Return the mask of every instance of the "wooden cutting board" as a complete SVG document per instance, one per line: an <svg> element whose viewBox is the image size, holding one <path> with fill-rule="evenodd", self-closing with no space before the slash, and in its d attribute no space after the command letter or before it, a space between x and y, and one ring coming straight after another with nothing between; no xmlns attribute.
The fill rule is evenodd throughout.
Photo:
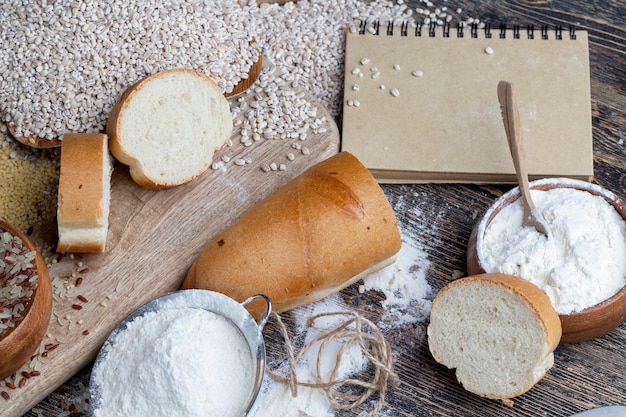
<svg viewBox="0 0 626 417"><path fill-rule="evenodd" d="M41 375L27 378L23 387L8 391L12 398L1 405L3 416L20 416L93 360L111 331L131 312L148 301L179 288L189 268L206 243L254 204L309 167L337 153L339 149L339 133L331 115L314 98L308 97L318 108L318 118L326 117L325 132L308 135L307 139L261 140L248 147L240 143L239 129L234 128L232 140L233 146L228 146L218 152L214 158L218 165L190 183L165 191L153 191L140 188L131 180L127 167L117 163L113 172L110 221L106 253L68 257L49 266L51 279L57 279L57 294L47 335L40 348L45 354L35 357ZM35 231L34 239L48 239L52 244L55 224ZM261 167L272 163L285 168L264 172ZM292 143L298 143L310 151L309 155L292 147ZM236 160L247 158L250 163L241 166L236 164ZM22 378L20 369L15 382L16 387ZM245 100L251 100L251 93L244 93ZM223 155L231 159L226 164L222 160ZM32 371L26 364L23 370ZM231 99L231 107L236 103Z"/></svg>

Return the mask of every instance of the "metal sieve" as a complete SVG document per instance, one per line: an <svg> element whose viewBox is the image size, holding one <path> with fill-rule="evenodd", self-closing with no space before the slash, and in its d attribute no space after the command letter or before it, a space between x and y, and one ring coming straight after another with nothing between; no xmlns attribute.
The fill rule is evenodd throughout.
<svg viewBox="0 0 626 417"><path fill-rule="evenodd" d="M247 342L255 364L253 387L240 417L246 416L252 407L260 390L265 371L266 353L262 330L270 315L272 306L269 298L261 294L255 295L240 303L220 293L206 290L190 289L170 293L147 303L140 307L123 320L113 331L102 346L96 359L92 370L89 387L90 405L92 412L100 408L102 387L99 375L107 354L115 343L116 337L127 328L129 323L149 312L157 312L166 309L189 308L200 308L221 316L226 319L239 330ZM257 322L244 307L258 299L264 300L267 305L266 313Z"/></svg>

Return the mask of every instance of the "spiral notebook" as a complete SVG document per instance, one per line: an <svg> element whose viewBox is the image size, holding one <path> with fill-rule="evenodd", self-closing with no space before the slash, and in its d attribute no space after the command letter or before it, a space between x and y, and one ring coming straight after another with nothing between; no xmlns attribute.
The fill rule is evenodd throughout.
<svg viewBox="0 0 626 417"><path fill-rule="evenodd" d="M545 27L501 26L494 30L491 26L459 28L385 25L376 22L362 25L358 32L346 32L345 78L342 129L342 149L358 157L381 183L457 182L462 183L516 183L515 171L503 126L497 94L497 84L502 79L515 84L530 178L563 177L590 180L593 176L593 160L588 38L586 32Z"/></svg>

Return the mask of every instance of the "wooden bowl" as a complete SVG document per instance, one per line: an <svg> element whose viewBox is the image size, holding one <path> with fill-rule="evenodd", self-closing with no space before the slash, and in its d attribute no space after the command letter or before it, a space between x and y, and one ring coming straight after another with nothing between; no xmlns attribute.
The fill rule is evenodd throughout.
<svg viewBox="0 0 626 417"><path fill-rule="evenodd" d="M243 79L236 85L234 87L232 91L224 94L226 98L235 96L244 92L250 88L257 80L262 72L263 66L263 62L262 55L259 55L259 59L252 65L248 73L248 78Z"/></svg>
<svg viewBox="0 0 626 417"><path fill-rule="evenodd" d="M7 231L13 235L19 237L28 249L36 251L35 266L38 276L37 285L29 302L20 320L15 327L7 330L0 336L0 380L10 376L29 360L45 336L50 320L52 309L52 292L50 278L43 258L32 242L22 233L12 226L0 220L0 231Z"/></svg>
<svg viewBox="0 0 626 417"><path fill-rule="evenodd" d="M589 307L579 312L559 315L562 327L561 343L573 343L589 340L605 334L622 324L626 319L626 285L613 296L595 305ZM473 229L468 243L467 258L467 275L474 275L486 272L481 264L482 242L484 234L493 218L506 206L517 200L520 196L519 188L517 187L502 195L493 203ZM595 184L576 180L559 178L538 180L530 183L531 189L546 190L563 187L576 189L597 195L605 199L626 221L626 203L609 191Z"/></svg>

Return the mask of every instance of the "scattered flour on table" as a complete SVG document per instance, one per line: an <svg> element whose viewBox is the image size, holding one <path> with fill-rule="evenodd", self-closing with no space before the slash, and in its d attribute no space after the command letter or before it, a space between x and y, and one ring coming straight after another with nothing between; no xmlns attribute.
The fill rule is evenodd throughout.
<svg viewBox="0 0 626 417"><path fill-rule="evenodd" d="M378 324L382 330L401 327L409 323L414 323L422 320L429 316L431 301L425 299L432 289L426 281L426 272L430 264L424 251L418 243L406 235L403 235L401 248L395 263L363 279L365 290L377 290L383 292L386 298L382 303L384 312Z"/></svg>
<svg viewBox="0 0 626 417"><path fill-rule="evenodd" d="M326 399L324 391L320 389L298 386L296 398L292 396L289 386L276 381L266 374L258 398L249 415L251 417L295 417L299 416L322 417L330 417L334 416L335 411ZM292 310L296 320L296 339L298 335L305 335L305 344L317 335L317 331L306 328L306 321L309 316L329 312L349 311L337 293L307 307L303 307ZM363 369L366 364L366 360L361 350L350 350L343 360L343 366L339 373L339 378L351 375ZM312 349L298 362L296 370L299 380L315 381L316 357L319 347ZM329 369L334 368L334 362L330 361L324 362L322 375L327 374ZM277 371L285 376L288 371L288 364L286 360ZM337 324L340 320L328 320L325 325L332 326ZM328 355L334 359L335 355Z"/></svg>

